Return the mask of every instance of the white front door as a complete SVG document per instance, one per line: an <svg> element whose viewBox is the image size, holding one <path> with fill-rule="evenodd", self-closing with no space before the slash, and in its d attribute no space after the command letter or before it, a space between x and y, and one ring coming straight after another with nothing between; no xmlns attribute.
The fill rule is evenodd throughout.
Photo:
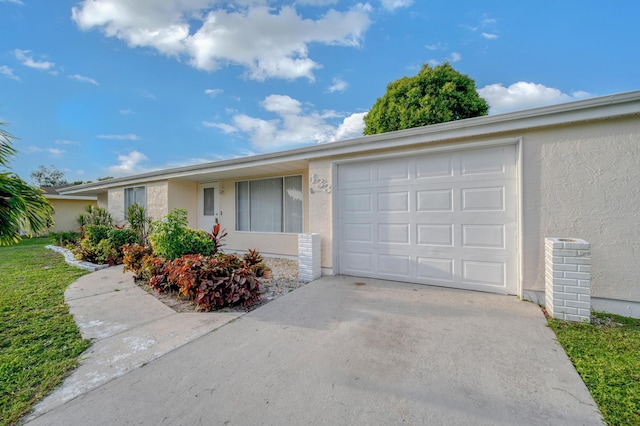
<svg viewBox="0 0 640 426"><path fill-rule="evenodd" d="M206 231L211 232L214 225L218 223L219 217L219 204L218 183L207 183L199 185L198 206L198 228Z"/></svg>

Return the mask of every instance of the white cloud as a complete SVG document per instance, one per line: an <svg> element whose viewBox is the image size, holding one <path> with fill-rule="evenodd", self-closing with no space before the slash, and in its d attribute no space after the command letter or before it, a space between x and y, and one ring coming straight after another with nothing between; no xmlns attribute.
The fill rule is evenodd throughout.
<svg viewBox="0 0 640 426"><path fill-rule="evenodd" d="M532 108L566 102L592 96L592 94L582 91L575 91L570 94L564 93L558 89L549 87L539 84L521 81L506 87L499 83L488 85L478 89L478 93L487 100L490 106L490 112L493 114Z"/></svg>
<svg viewBox="0 0 640 426"><path fill-rule="evenodd" d="M448 60L449 62L454 63L459 62L462 58L461 54L457 52L452 52L449 57Z"/></svg>
<svg viewBox="0 0 640 426"><path fill-rule="evenodd" d="M140 140L140 137L134 134L129 133L131 134L103 134L96 136L101 139L116 140L128 140L135 141Z"/></svg>
<svg viewBox="0 0 640 426"><path fill-rule="evenodd" d="M49 147L48 152L56 156L62 155L62 154L66 152L66 151L61 149L55 148L50 148Z"/></svg>
<svg viewBox="0 0 640 426"><path fill-rule="evenodd" d="M20 81L20 78L14 74L12 69L7 66L3 65L1 66L0 67L0 75L2 75L8 78L18 81Z"/></svg>
<svg viewBox="0 0 640 426"><path fill-rule="evenodd" d="M40 70L48 70L55 66L55 63L46 61L38 61L33 59L32 55L30 55L31 51L27 50L15 49L13 52L16 59L22 63L22 65L32 68Z"/></svg>
<svg viewBox="0 0 640 426"><path fill-rule="evenodd" d="M118 155L118 164L108 168L108 173L115 176L130 175L128 174L141 173L148 170L139 164L149 159L142 153L135 150L126 155Z"/></svg>
<svg viewBox="0 0 640 426"><path fill-rule="evenodd" d="M211 71L230 65L239 65L245 68L248 77L257 80L272 78L294 79L302 77L313 80L313 72L322 66L309 57L308 44L340 45L358 47L371 22L369 15L372 9L368 4L358 4L348 11L329 10L317 19L304 18L291 6L283 6L279 9L259 4L255 1L236 2L235 7L210 8L210 0L167 0L147 1L111 0L95 1L85 0L72 9L72 18L82 30L100 29L108 37L115 37L124 41L131 47L150 47L168 56L179 57L186 56L190 65L200 70ZM324 5L331 2L307 0L307 4Z"/></svg>
<svg viewBox="0 0 640 426"><path fill-rule="evenodd" d="M95 85L99 85L97 81L89 77L84 76L77 74L72 74L74 75L69 75L69 78L81 82L89 83Z"/></svg>
<svg viewBox="0 0 640 426"><path fill-rule="evenodd" d="M120 109L118 112L122 115L133 115L136 113L131 109Z"/></svg>
<svg viewBox="0 0 640 426"><path fill-rule="evenodd" d="M207 127L217 128L221 130L226 134L232 133L237 131L238 129L237 130L234 126L224 123L219 123L215 122L203 121L202 124Z"/></svg>
<svg viewBox="0 0 640 426"><path fill-rule="evenodd" d="M411 6L413 4L413 0L382 0L381 2L383 9L391 11L393 11L400 8L407 7Z"/></svg>
<svg viewBox="0 0 640 426"><path fill-rule="evenodd" d="M80 143L79 142L67 140L55 140L54 143L60 145L78 145L79 147Z"/></svg>
<svg viewBox="0 0 640 426"><path fill-rule="evenodd" d="M348 88L349 84L340 78L334 78L333 80L333 84L327 89L329 93L339 92L343 92Z"/></svg>
<svg viewBox="0 0 640 426"><path fill-rule="evenodd" d="M203 92L207 95L211 97L215 97L224 92L224 90L219 88L215 88L217 89L207 89Z"/></svg>
<svg viewBox="0 0 640 426"><path fill-rule="evenodd" d="M324 6L338 3L338 0L296 0L296 4L302 5L315 6Z"/></svg>
<svg viewBox="0 0 640 426"><path fill-rule="evenodd" d="M0 0L0 3L11 3L22 6L25 4L20 0Z"/></svg>
<svg viewBox="0 0 640 426"><path fill-rule="evenodd" d="M43 151L43 149L34 145L30 145L23 149L19 151L26 154L29 154Z"/></svg>
<svg viewBox="0 0 640 426"><path fill-rule="evenodd" d="M439 50L445 50L448 48L448 44L447 43L438 42L428 45L425 46L427 49L432 51Z"/></svg>
<svg viewBox="0 0 640 426"><path fill-rule="evenodd" d="M317 111L307 108L299 101L288 96L275 94L266 97L260 104L264 110L273 114L275 118L269 119L254 117L244 114L235 114L232 118L232 123L204 122L206 126L218 128L226 133L242 133L248 136L254 149L263 151L304 144L333 142L362 135L364 127L363 117L365 113L358 113L347 116L332 110Z"/></svg>
<svg viewBox="0 0 640 426"><path fill-rule="evenodd" d="M364 135L362 134L365 126L364 121L364 116L368 113L364 112L362 113L356 113L352 114L344 119L337 129L331 142L348 139Z"/></svg>
<svg viewBox="0 0 640 426"><path fill-rule="evenodd" d="M491 33L482 32L481 35L484 38L489 40L493 40L498 38L499 37L497 34Z"/></svg>

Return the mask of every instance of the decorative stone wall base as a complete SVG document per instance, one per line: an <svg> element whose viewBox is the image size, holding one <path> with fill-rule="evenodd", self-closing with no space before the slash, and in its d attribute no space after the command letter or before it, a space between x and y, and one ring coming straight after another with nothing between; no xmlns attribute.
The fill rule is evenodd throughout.
<svg viewBox="0 0 640 426"><path fill-rule="evenodd" d="M545 238L545 303L548 314L554 318L568 321L583 322L590 322L591 300L590 260L591 252L591 244L581 239L569 238Z"/></svg>
<svg viewBox="0 0 640 426"><path fill-rule="evenodd" d="M299 274L299 280L305 282L311 282L321 277L321 247L320 234L315 233L298 234L298 252Z"/></svg>
<svg viewBox="0 0 640 426"><path fill-rule="evenodd" d="M48 245L44 247L62 254L63 254L66 262L71 265L79 268L93 272L102 269L109 267L109 265L99 265L84 261L75 259L74 254L68 249L53 245Z"/></svg>

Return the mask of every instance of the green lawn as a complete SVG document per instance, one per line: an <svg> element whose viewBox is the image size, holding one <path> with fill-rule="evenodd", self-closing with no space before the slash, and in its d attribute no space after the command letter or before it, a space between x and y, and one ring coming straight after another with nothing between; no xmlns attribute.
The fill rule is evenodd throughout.
<svg viewBox="0 0 640 426"><path fill-rule="evenodd" d="M595 313L591 324L565 323L555 320L549 320L549 325L555 332L558 340L581 376L602 413L608 425L640 425L640 320L601 313Z"/></svg>
<svg viewBox="0 0 640 426"><path fill-rule="evenodd" d="M77 364L79 355L89 346L88 341L82 339L78 329L65 304L63 296L66 288L86 272L66 264L62 256L44 248L49 241L42 239L25 239L16 246L0 247L0 425L14 424L35 402L54 389Z"/></svg>

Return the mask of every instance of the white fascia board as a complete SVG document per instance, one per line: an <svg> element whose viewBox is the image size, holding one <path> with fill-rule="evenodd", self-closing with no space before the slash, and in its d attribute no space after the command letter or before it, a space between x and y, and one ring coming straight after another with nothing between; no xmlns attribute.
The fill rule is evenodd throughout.
<svg viewBox="0 0 640 426"><path fill-rule="evenodd" d="M640 91L629 92L502 114L492 115L361 137L353 139L278 152L169 169L164 169L137 175L112 179L107 181L75 186L59 192L66 194L81 193L87 191L96 192L105 191L112 187L132 185L162 180L189 177L201 174L207 174L299 160L306 160L382 149L399 148L422 143L437 142L514 131L631 115L640 115Z"/></svg>
<svg viewBox="0 0 640 426"><path fill-rule="evenodd" d="M78 196L66 195L62 195L44 194L45 198L49 199L58 200L70 200L91 201L95 201L97 200L97 196Z"/></svg>

